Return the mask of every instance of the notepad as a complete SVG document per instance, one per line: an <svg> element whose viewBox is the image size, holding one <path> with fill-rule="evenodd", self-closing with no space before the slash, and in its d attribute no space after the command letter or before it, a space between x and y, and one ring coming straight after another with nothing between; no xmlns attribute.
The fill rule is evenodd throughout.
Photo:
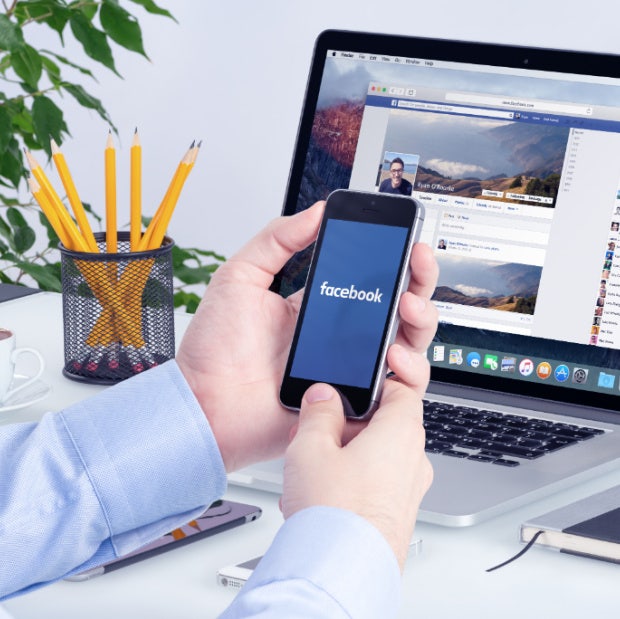
<svg viewBox="0 0 620 619"><path fill-rule="evenodd" d="M620 563L620 485L609 489L542 515L522 524L520 530L521 542L528 543L541 531L534 544L568 553L616 563Z"/></svg>

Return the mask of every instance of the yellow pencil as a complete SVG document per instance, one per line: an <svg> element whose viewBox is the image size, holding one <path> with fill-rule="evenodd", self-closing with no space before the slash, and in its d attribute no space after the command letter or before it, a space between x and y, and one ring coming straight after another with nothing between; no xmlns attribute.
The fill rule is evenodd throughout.
<svg viewBox="0 0 620 619"><path fill-rule="evenodd" d="M141 196L142 192L141 161L142 151L137 129L136 127L130 154L130 250L135 252L138 248L141 236Z"/></svg>
<svg viewBox="0 0 620 619"><path fill-rule="evenodd" d="M195 141L193 141L189 148L184 154L174 173L163 199L150 222L141 240L140 246L140 250L143 251L151 248L151 240L155 229L166 207L172 187L173 187L181 173L185 165L185 161L190 157L190 153L195 146Z"/></svg>
<svg viewBox="0 0 620 619"><path fill-rule="evenodd" d="M40 189L47 198L47 200L56 213L64 212L67 218L59 217L60 225L64 229L65 235L69 235L73 232L67 227L73 225L78 235L82 240L83 244L87 247L86 243L77 229L73 221L67 212L59 196L51 184L40 165L34 157L28 150L24 149L25 156L31 169L31 173L36 180ZM82 251L88 251L87 248Z"/></svg>
<svg viewBox="0 0 620 619"><path fill-rule="evenodd" d="M98 252L98 246L89 223L82 203L63 155L55 140L51 139L51 148L52 156L69 201L72 207L79 228L91 252Z"/></svg>
<svg viewBox="0 0 620 619"><path fill-rule="evenodd" d="M117 253L117 224L116 201L116 156L111 131L109 132L104 155L105 169L105 195L106 217L106 249L108 253Z"/></svg>
<svg viewBox="0 0 620 619"><path fill-rule="evenodd" d="M152 221L150 222L149 227L143 238L141 249L146 249L150 250L160 247L173 212L185 182L196 160L200 145L193 146L187 151L176 170L172 180L156 214Z"/></svg>
<svg viewBox="0 0 620 619"><path fill-rule="evenodd" d="M28 180L33 196L41 208L63 244L69 249L85 252L89 252L86 242L80 234L77 227L62 204L56 205L51 201L42 187L35 178L30 177Z"/></svg>

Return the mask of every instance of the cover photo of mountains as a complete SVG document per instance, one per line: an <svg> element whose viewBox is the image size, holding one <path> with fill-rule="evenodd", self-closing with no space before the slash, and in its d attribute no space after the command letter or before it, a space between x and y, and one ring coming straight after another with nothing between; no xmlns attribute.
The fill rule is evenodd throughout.
<svg viewBox="0 0 620 619"><path fill-rule="evenodd" d="M420 161L414 190L474 198L495 199L520 203L524 200L507 198L506 193L540 196L550 199L547 203L532 202L535 206L554 207L569 135L569 127L537 124L463 116L394 110L390 115L384 146L388 150L398 150L420 154ZM482 193L485 191L500 192L498 198Z"/></svg>

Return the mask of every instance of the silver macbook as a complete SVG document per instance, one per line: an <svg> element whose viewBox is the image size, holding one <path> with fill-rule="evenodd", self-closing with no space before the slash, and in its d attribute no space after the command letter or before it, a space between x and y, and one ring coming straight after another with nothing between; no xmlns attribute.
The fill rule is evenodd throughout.
<svg viewBox="0 0 620 619"><path fill-rule="evenodd" d="M435 469L434 484L422 503L420 519L449 526L468 526L616 467L620 461L620 125L620 57L596 54L327 30L317 39L283 213L294 214L339 188L409 192L426 206L426 218L421 240L433 246L442 273L433 299L440 311L440 326L428 353L433 372L425 410L428 452ZM283 466L278 460L231 474L230 482L279 492ZM286 296L304 285L310 251L298 254L275 279L273 289ZM390 171L395 159L407 183L399 183Z"/></svg>

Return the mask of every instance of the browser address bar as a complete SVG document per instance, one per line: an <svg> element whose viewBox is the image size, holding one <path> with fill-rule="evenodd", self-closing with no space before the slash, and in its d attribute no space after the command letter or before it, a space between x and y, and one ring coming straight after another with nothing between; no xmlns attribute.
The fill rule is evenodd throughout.
<svg viewBox="0 0 620 619"><path fill-rule="evenodd" d="M397 100L397 107L401 108L450 113L454 113L497 118L510 119L514 119L514 112L493 110L462 106L456 106L445 104L403 100Z"/></svg>
<svg viewBox="0 0 620 619"><path fill-rule="evenodd" d="M525 99L514 98L503 96L474 95L465 93L446 93L446 100L461 103L503 106L509 106L516 107L525 111L554 112L565 114L590 116L593 112L592 107L587 105L568 104Z"/></svg>

